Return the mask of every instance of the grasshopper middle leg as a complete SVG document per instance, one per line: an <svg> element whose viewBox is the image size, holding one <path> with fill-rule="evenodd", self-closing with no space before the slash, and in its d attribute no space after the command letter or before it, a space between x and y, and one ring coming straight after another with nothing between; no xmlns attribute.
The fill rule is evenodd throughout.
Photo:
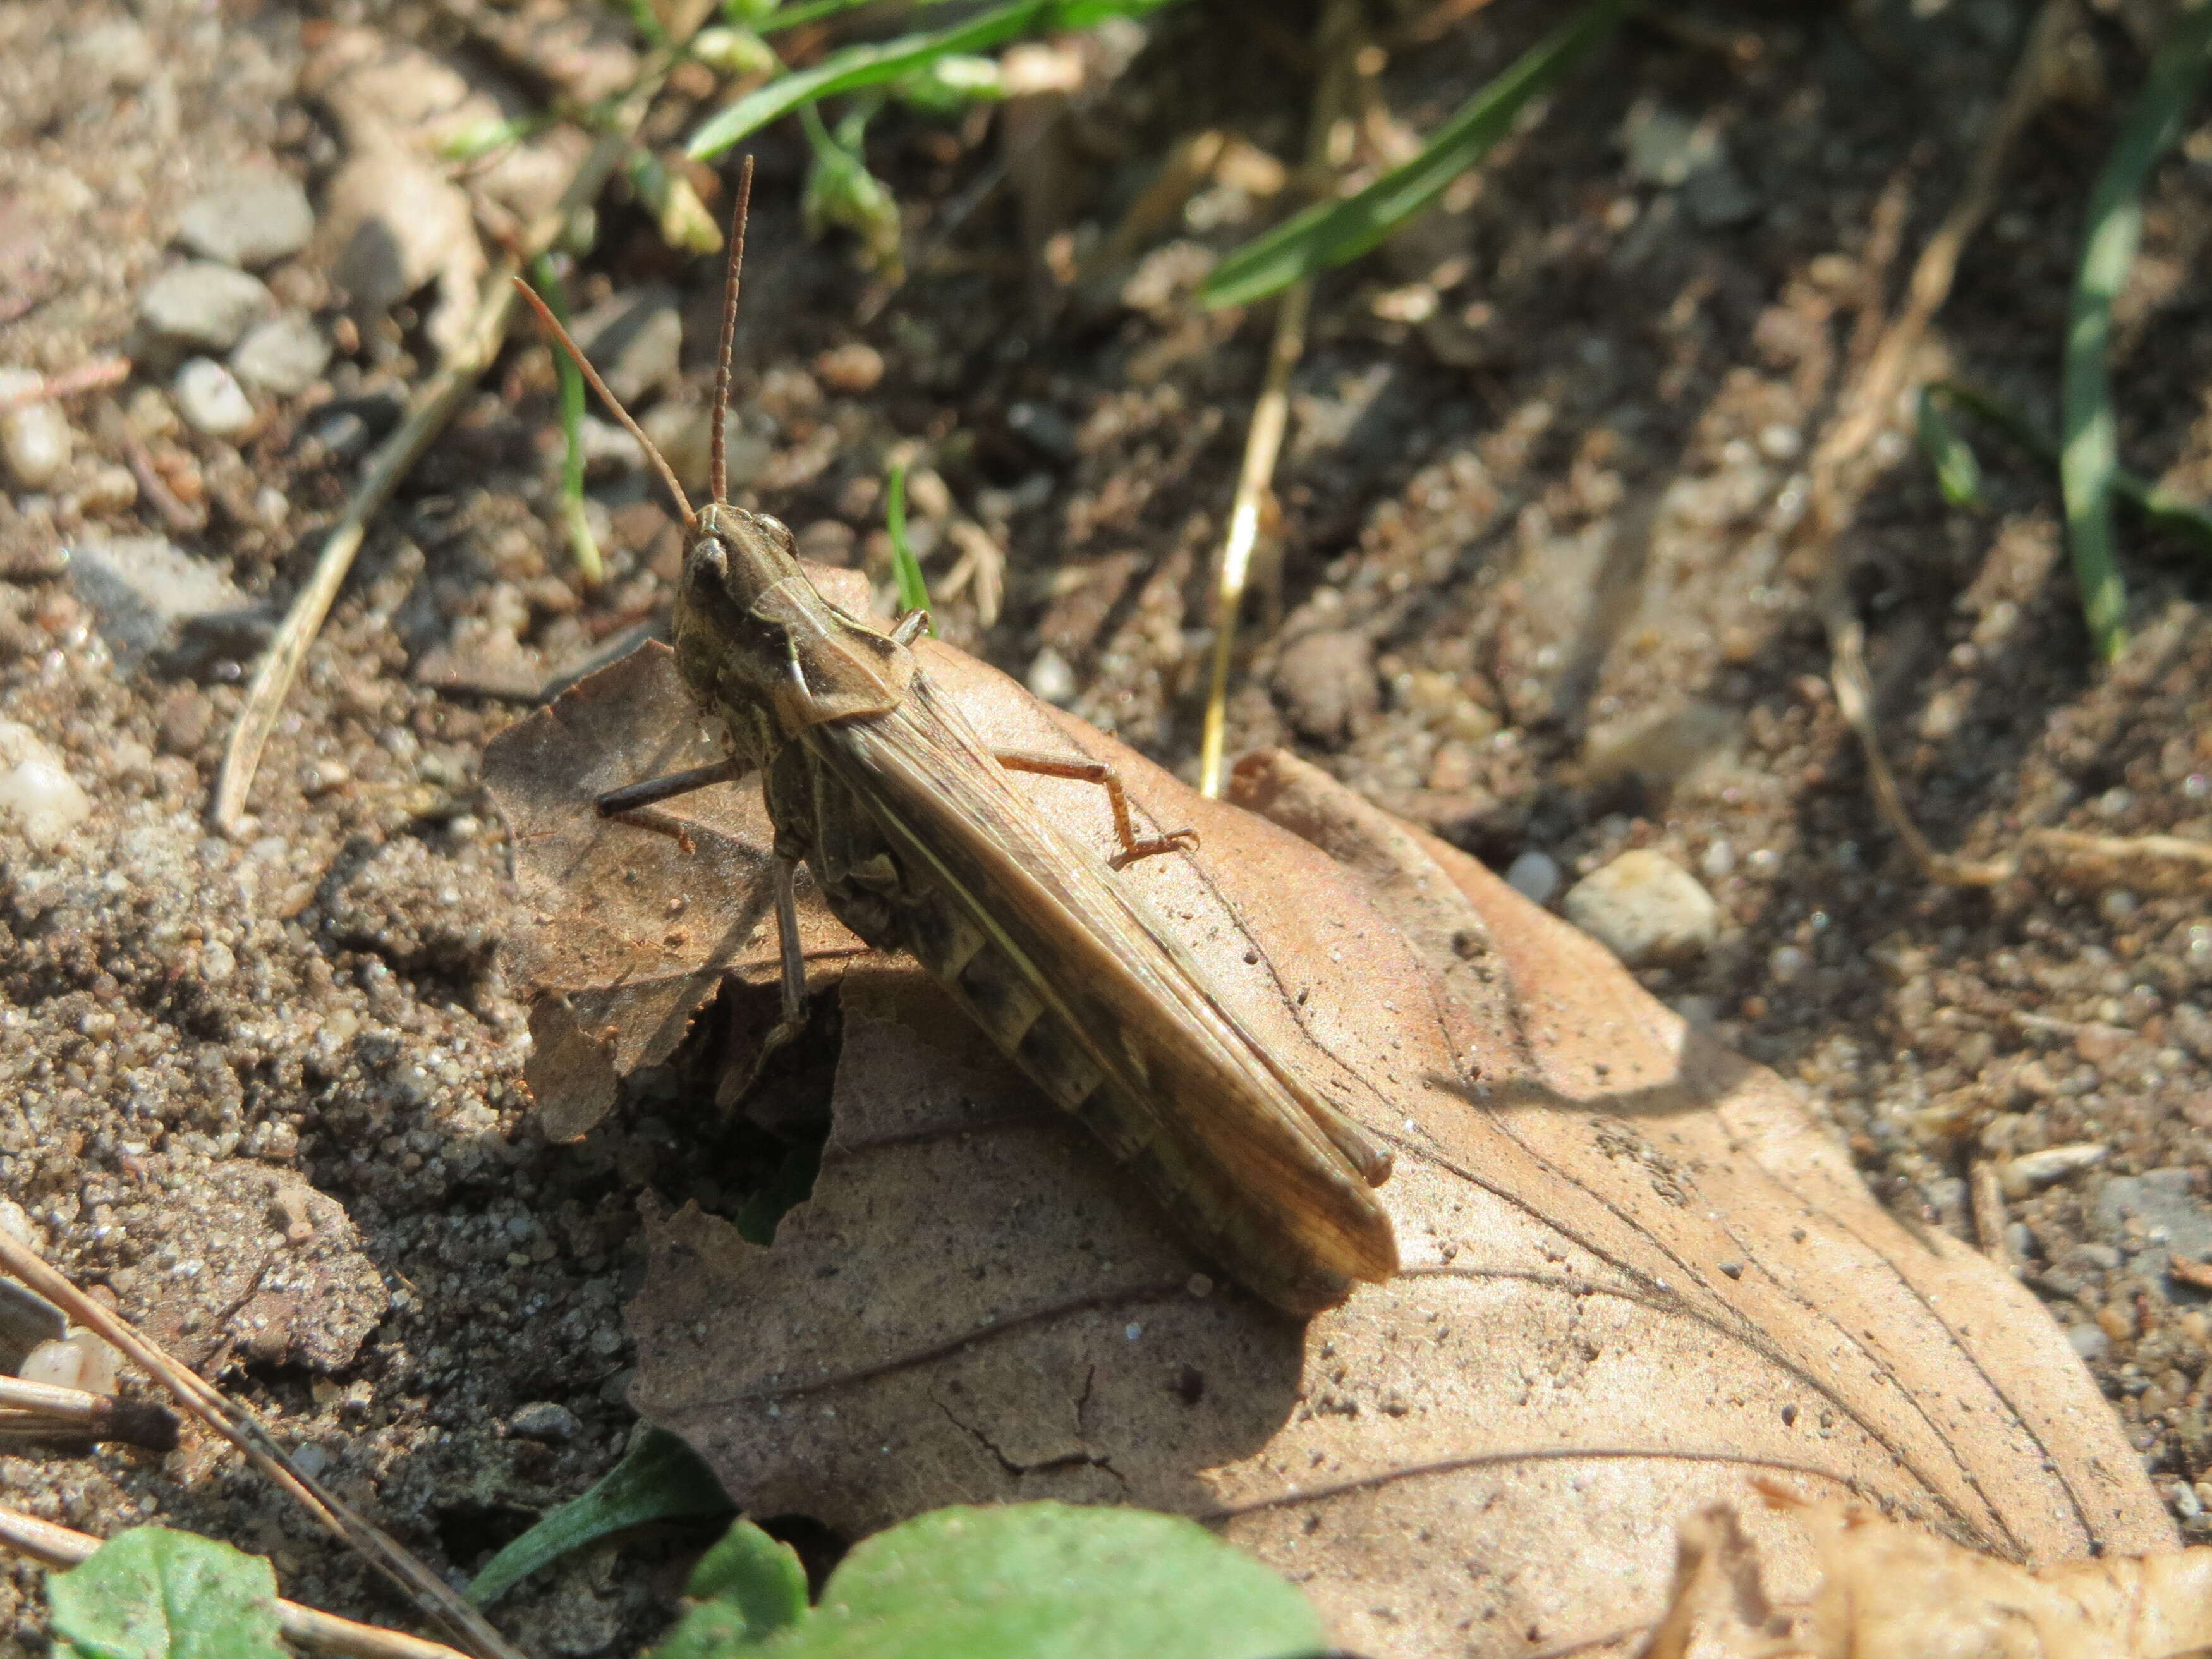
<svg viewBox="0 0 2212 1659"><path fill-rule="evenodd" d="M1091 783L1103 788L1108 795L1120 852L1109 861L1113 868L1120 869L1142 859L1178 850L1195 849L1200 841L1194 830L1185 828L1155 837L1139 837L1136 834L1124 786L1114 769L1104 763L1023 750L995 750L996 760L1008 769Z"/></svg>

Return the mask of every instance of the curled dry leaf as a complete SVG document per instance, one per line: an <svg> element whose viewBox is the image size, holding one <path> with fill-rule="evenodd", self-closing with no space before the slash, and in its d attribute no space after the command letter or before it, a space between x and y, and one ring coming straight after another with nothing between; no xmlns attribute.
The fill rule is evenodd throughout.
<svg viewBox="0 0 2212 1659"><path fill-rule="evenodd" d="M1154 825L1196 825L1202 851L1127 868L1251 1028L1398 1152L1385 1188L1407 1271L1303 1326L1210 1278L1144 1195L1000 1059L911 963L868 956L846 969L831 1133L815 1189L764 1249L692 1207L652 1227L650 1278L628 1315L640 1346L638 1405L698 1447L749 1511L807 1513L853 1536L946 1503L1042 1498L1134 1503L1200 1516L1306 1585L1344 1644L1373 1656L1508 1653L1642 1639L1666 1607L1676 1520L1778 1475L2013 1560L2170 1549L2172 1529L2114 1419L2060 1334L2026 1291L1954 1240L1907 1231L1871 1200L1843 1154L1774 1075L1689 1032L1597 946L1447 846L1418 834L1284 755L1252 757L1237 773L1238 806L1212 801L957 652L928 641L923 662L994 745L1078 748L1116 767ZM1104 802L1083 784L1022 777L1038 811L1103 856L1112 846ZM1751 1517L1782 1593L1810 1586L1813 1555L1788 1526ZM673 845L641 834L640 860Z"/></svg>
<svg viewBox="0 0 2212 1659"><path fill-rule="evenodd" d="M1806 1502L1782 1491L1769 1491L1768 1501L1810 1540L1817 1565L1814 1586L1808 1595L1784 1596L1770 1580L1761 1550L1746 1534L1735 1506L1715 1505L1680 1528L1675 1592L1647 1659L1960 1659L1960 1656L2005 1656L2005 1659L2167 1659L2212 1648L2212 1550L2081 1561L2033 1568L1992 1558L1888 1522L1863 1505Z"/></svg>

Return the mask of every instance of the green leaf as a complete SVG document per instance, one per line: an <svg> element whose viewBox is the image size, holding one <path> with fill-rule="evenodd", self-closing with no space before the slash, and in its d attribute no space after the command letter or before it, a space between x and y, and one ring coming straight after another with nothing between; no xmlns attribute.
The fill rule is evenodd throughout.
<svg viewBox="0 0 2212 1659"><path fill-rule="evenodd" d="M709 159L781 117L817 100L893 81L945 55L976 53L1021 36L1082 30L1115 15L1146 15L1175 0L1012 0L941 29L908 33L884 41L857 44L832 53L811 68L781 77L742 97L704 123L690 138L687 152L695 159ZM778 15L774 26L784 27L787 15Z"/></svg>
<svg viewBox="0 0 2212 1659"><path fill-rule="evenodd" d="M863 155L864 135L873 106L852 109L841 120L834 134L824 125L816 107L811 104L800 110L800 118L814 155L802 196L802 221L809 237L817 237L831 224L854 231L860 240L863 267L895 283L902 280L902 228L896 203L887 187L867 169Z"/></svg>
<svg viewBox="0 0 2212 1659"><path fill-rule="evenodd" d="M282 1659L275 1576L269 1562L212 1540L156 1527L143 1527L120 1533L80 1565L48 1579L53 1630L69 1650L89 1659Z"/></svg>
<svg viewBox="0 0 2212 1659"><path fill-rule="evenodd" d="M2155 161L2173 143L2212 55L2212 4L2199 3L2172 16L2142 91L2130 108L2108 160L2091 193L2063 362L2060 476L2070 550L2086 620L2100 656L2110 662L2125 647L2125 591L2117 561L2111 506L2118 468L2116 426L2107 362L2112 306L2125 282L2141 237L2141 188Z"/></svg>
<svg viewBox="0 0 2212 1659"><path fill-rule="evenodd" d="M860 1544L830 1577L817 1609L767 1639L660 1650L655 1659L760 1655L764 1659L1287 1659L1323 1652L1327 1635L1315 1611L1294 1587L1188 1520L1139 1510L1040 1503L938 1510Z"/></svg>
<svg viewBox="0 0 2212 1659"><path fill-rule="evenodd" d="M742 1517L698 1562L686 1586L686 1594L697 1600L718 1601L738 1609L743 1615L755 1640L796 1622L808 1613L807 1575L795 1551Z"/></svg>
<svg viewBox="0 0 2212 1659"><path fill-rule="evenodd" d="M595 586L605 579L605 567L584 507L585 462L581 422L586 408L586 384L580 368L566 351L556 347L553 353L560 388L560 416L565 447L562 489L562 514L579 571L586 584ZM540 256L532 264L532 282L556 317L566 327L569 314L565 287L557 265L549 256Z"/></svg>
<svg viewBox="0 0 2212 1659"><path fill-rule="evenodd" d="M1003 76L996 59L972 54L945 54L901 76L892 84L892 94L899 100L923 112L943 117L956 116L977 102L994 101L1004 97Z"/></svg>
<svg viewBox="0 0 2212 1659"><path fill-rule="evenodd" d="M732 1507L720 1483L687 1444L668 1431L653 1426L635 1440L615 1468L581 1496L547 1513L537 1523L500 1551L468 1585L467 1596L477 1607L488 1607L520 1580L561 1556L614 1532L658 1520L724 1513Z"/></svg>
<svg viewBox="0 0 2212 1659"><path fill-rule="evenodd" d="M908 539L905 505L906 465L902 462L892 467L886 490L886 530L891 545L894 577L902 613L929 610L929 599L926 582ZM927 627L933 638L936 632L933 619Z"/></svg>
<svg viewBox="0 0 2212 1659"><path fill-rule="evenodd" d="M1305 276L1356 259L1401 228L1506 136L1524 106L1553 86L1583 54L1606 39L1638 0L1589 0L1589 3L1485 86L1425 143L1420 153L1348 198L1316 204L1227 254L1202 286L1199 298L1211 308L1251 303L1285 289Z"/></svg>
<svg viewBox="0 0 2212 1659"><path fill-rule="evenodd" d="M2112 493L2139 508L2154 526L2204 552L2212 553L2212 512L2173 491L2153 484L2126 468L2116 465L2110 477ZM2055 471L2058 465L2060 448L2014 405L1996 395L1961 382L1942 382L1927 387L1927 393L1975 416L2026 453Z"/></svg>
<svg viewBox="0 0 2212 1659"><path fill-rule="evenodd" d="M1917 435L1921 450L1935 472L1943 496L1952 506L1978 507L1983 506L1980 471L1975 453L1943 413L1934 388L1923 386L1917 400Z"/></svg>

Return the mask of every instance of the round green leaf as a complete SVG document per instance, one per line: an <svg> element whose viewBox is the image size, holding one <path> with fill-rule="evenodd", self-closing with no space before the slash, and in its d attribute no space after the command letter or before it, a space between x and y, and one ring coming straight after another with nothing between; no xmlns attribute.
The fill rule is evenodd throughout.
<svg viewBox="0 0 2212 1659"><path fill-rule="evenodd" d="M1328 1645L1322 1622L1298 1589L1189 1521L1143 1510L1037 1504L938 1510L860 1544L832 1575L816 1613L758 1647L763 1659L1284 1659L1321 1654Z"/></svg>
<svg viewBox="0 0 2212 1659"><path fill-rule="evenodd" d="M155 1527L144 1527L121 1533L78 1566L48 1580L55 1636L88 1659L282 1659L274 1573L268 1561L206 1538Z"/></svg>

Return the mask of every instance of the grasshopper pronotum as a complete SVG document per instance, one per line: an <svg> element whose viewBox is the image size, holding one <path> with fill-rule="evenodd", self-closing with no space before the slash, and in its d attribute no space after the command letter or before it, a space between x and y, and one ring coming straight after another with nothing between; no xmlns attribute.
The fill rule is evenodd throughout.
<svg viewBox="0 0 2212 1659"><path fill-rule="evenodd" d="M1131 861L1188 850L1192 832L1139 837L1115 773L1088 757L993 750L922 671L910 647L927 618L917 611L886 632L829 604L805 577L783 524L727 503L724 428L751 166L747 161L733 220L713 410L711 501L694 512L673 472L533 294L523 293L659 471L682 513L688 537L673 617L673 644L684 681L726 733L728 762L611 792L598 803L609 816L759 770L773 823L786 1033L799 1025L805 986L793 898L795 865L805 860L835 915L871 945L908 951L1016 1065L1140 1177L1188 1237L1253 1291L1287 1310L1306 1314L1340 1301L1356 1280L1382 1281L1398 1270L1395 1232L1370 1189L1388 1177L1391 1159L1250 1034L1146 903L1114 873ZM1121 850L1109 865L1055 830L1008 781L1006 769L1087 781L1106 791Z"/></svg>

